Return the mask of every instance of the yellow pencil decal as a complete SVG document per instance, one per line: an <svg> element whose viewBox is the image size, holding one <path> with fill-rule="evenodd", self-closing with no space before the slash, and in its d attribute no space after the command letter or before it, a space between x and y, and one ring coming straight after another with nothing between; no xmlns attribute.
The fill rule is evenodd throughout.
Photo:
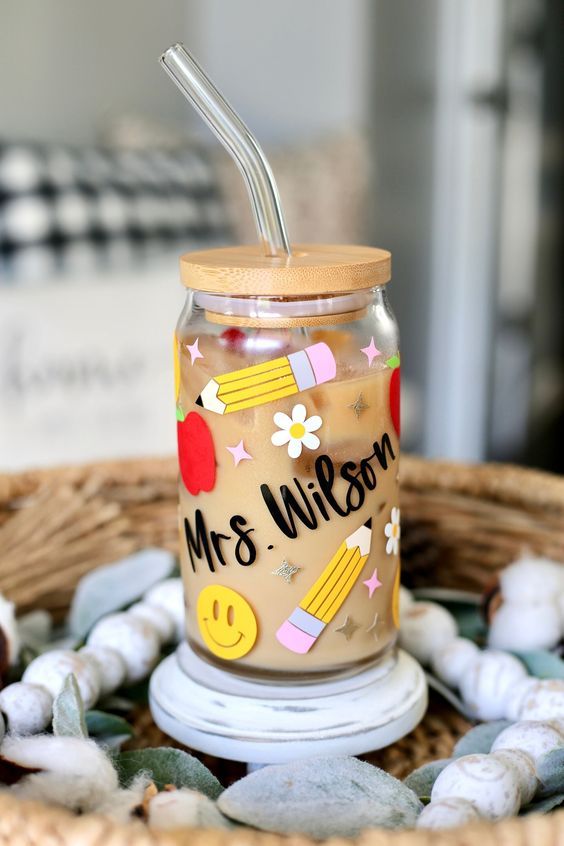
<svg viewBox="0 0 564 846"><path fill-rule="evenodd" d="M338 612L358 579L369 556L372 538L371 517L366 522L344 540L319 577L293 612L277 631L276 637L281 644L293 652L303 654L309 651L325 628Z"/></svg>
<svg viewBox="0 0 564 846"><path fill-rule="evenodd" d="M232 413L284 398L333 379L336 374L336 363L332 351L326 343L320 342L294 353L215 377L208 382L196 400L197 404L210 411L220 414Z"/></svg>

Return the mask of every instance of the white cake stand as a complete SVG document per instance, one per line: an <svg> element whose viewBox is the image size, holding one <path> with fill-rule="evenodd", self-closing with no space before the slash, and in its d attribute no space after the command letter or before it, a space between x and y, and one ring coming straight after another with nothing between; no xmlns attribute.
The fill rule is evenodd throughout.
<svg viewBox="0 0 564 846"><path fill-rule="evenodd" d="M227 673L204 662L183 642L175 653L163 661L153 674L150 685L150 706L155 722L165 733L191 748L211 755L252 765L282 763L297 759L323 755L362 754L391 744L412 730L420 721L427 707L427 687L423 670L413 658L401 650L385 659L377 666L345 679L294 686L285 686L252 682Z"/></svg>

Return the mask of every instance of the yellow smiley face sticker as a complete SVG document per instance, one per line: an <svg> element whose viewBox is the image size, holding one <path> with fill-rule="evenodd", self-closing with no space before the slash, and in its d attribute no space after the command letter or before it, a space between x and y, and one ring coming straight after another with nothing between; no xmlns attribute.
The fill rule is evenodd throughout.
<svg viewBox="0 0 564 846"><path fill-rule="evenodd" d="M231 660L241 658L252 649L256 641L258 630L257 622L254 612L245 598L232 589L219 585L209 585L200 592L197 603L197 619L201 635L206 645L213 654L223 659Z"/></svg>

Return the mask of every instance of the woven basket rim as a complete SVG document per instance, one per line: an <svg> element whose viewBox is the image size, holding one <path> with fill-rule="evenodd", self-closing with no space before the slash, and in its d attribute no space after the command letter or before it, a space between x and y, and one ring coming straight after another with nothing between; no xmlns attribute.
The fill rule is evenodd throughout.
<svg viewBox="0 0 564 846"><path fill-rule="evenodd" d="M163 831L147 828L143 822L119 823L98 814L76 815L65 809L20 799L10 794L0 795L0 837L4 843L24 843L28 846L44 846L48 843L64 844L70 846L144 846L170 846L188 843L192 846L299 846L313 846L319 842L302 835L281 835L242 827L232 830L185 828ZM494 822L482 821L465 825L455 829L435 830L414 829L395 831L380 829L368 829L353 839L335 838L322 842L336 846L350 844L361 846L463 846L484 846L495 843L517 846L547 846L560 843L564 826L564 810L557 810L548 815L534 814L524 817L514 817Z"/></svg>
<svg viewBox="0 0 564 846"><path fill-rule="evenodd" d="M403 488L424 484L432 490L454 491L515 504L551 509L560 508L564 505L564 478L543 470L495 462L478 464L426 459L410 454L403 453L400 462L400 477ZM0 503L32 492L40 485L48 484L54 481L74 483L93 476L108 480L115 476L124 476L128 484L150 475L157 480L170 480L171 473L176 474L176 457L150 456L142 459L133 458L100 461L0 473Z"/></svg>

